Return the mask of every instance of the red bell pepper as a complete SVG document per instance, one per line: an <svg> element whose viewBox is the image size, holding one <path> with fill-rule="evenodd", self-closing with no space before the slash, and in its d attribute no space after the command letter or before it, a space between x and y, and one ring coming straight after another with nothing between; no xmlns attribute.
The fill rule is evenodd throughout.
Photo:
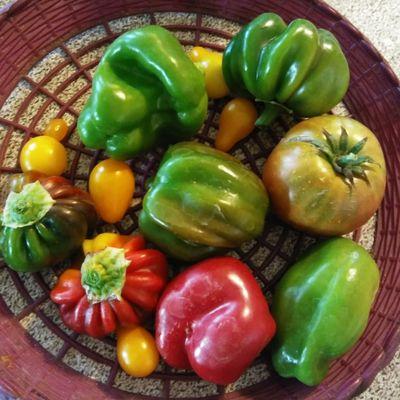
<svg viewBox="0 0 400 400"><path fill-rule="evenodd" d="M101 337L116 331L117 325L128 326L139 323L143 312L154 312L160 295L167 282L167 264L165 256L159 251L152 249L145 249L145 242L141 236L134 236L122 247L107 247L103 250L87 255L82 265L81 270L69 269L62 274L51 293L51 299L60 306L60 313L65 324L77 333L85 333L94 337Z"/></svg>
<svg viewBox="0 0 400 400"><path fill-rule="evenodd" d="M156 335L157 345L161 355L170 366L180 369L193 369L201 378L217 384L229 384L237 379L273 337L275 332L275 323L269 311L268 305L257 282L246 265L233 257L218 257L203 261L187 269L173 280L166 288L158 305L156 319Z"/></svg>

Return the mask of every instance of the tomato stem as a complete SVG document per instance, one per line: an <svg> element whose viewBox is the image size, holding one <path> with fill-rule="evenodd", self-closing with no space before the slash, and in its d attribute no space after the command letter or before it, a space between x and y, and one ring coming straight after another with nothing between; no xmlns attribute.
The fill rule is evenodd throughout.
<svg viewBox="0 0 400 400"><path fill-rule="evenodd" d="M86 292L88 300L92 303L97 303L102 301L115 299L120 300L123 287L125 283L126 270L130 263L125 257L125 250L121 248L106 247L104 250L94 253L89 253L86 257L81 267L82 277L82 285Z"/></svg>
<svg viewBox="0 0 400 400"><path fill-rule="evenodd" d="M374 161L374 159L366 155L361 155L359 154L364 147L367 141L367 137L364 138L351 147L350 146L348 138L348 134L345 128L341 126L341 133L339 139L335 139L333 135L324 129L322 130L325 140L312 139L307 137L297 137L289 140L294 141L308 143L316 147L322 156L329 161L336 173L342 175L349 183L353 184L355 176L368 182L368 177L365 171L367 168L367 164L379 164Z"/></svg>
<svg viewBox="0 0 400 400"><path fill-rule="evenodd" d="M37 181L36 182L24 185L20 192L11 192L7 198L2 216L2 225L13 228L18 228L33 225L46 215L55 202L47 190Z"/></svg>

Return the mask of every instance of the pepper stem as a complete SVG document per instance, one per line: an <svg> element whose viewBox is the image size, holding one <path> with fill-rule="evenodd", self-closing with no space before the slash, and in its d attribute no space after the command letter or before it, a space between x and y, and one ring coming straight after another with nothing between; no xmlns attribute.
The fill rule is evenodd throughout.
<svg viewBox="0 0 400 400"><path fill-rule="evenodd" d="M17 193L12 191L8 196L6 201L2 218L2 225L13 228L18 228L33 225L45 216L55 202L47 190L37 181L36 182L24 185L20 192Z"/></svg>
<svg viewBox="0 0 400 400"><path fill-rule="evenodd" d="M292 111L279 103L271 101L272 102L269 102L265 103L265 108L256 121L255 125L258 126L267 126L271 124L282 112L292 113Z"/></svg>
<svg viewBox="0 0 400 400"><path fill-rule="evenodd" d="M334 136L324 129L322 130L325 140L314 139L306 137L298 137L288 140L291 142L302 142L311 144L318 149L320 153L332 166L335 172L343 176L347 183L353 184L355 177L362 179L369 183L367 173L366 175L367 164L379 164L373 160L370 156L359 154L364 147L367 141L367 136L352 146L350 147L347 131L342 126L340 138L335 140Z"/></svg>
<svg viewBox="0 0 400 400"><path fill-rule="evenodd" d="M125 283L126 270L130 263L125 257L125 251L121 248L107 247L101 251L94 253L89 253L86 257L82 265L81 270L82 276L81 281L87 295L89 302L94 303L115 299L120 300L123 287Z"/></svg>

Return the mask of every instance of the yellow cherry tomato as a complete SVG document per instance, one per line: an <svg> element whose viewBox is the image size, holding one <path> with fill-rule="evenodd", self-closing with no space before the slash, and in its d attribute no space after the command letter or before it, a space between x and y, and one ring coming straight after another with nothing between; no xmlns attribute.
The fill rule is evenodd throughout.
<svg viewBox="0 0 400 400"><path fill-rule="evenodd" d="M211 50L200 47L195 47L189 52L189 56L198 66L204 72L205 76L206 90L209 98L221 98L227 95L229 91L224 79L222 69L222 54Z"/></svg>
<svg viewBox="0 0 400 400"><path fill-rule="evenodd" d="M62 141L67 134L68 130L68 126L66 122L62 119L54 119L49 122L49 123L43 133L44 135L52 137L58 141Z"/></svg>
<svg viewBox="0 0 400 400"><path fill-rule="evenodd" d="M159 362L159 355L154 338L148 331L141 327L131 327L127 328L120 328L117 333L117 353L118 361L122 369L129 375L136 377L145 377L151 374L156 368Z"/></svg>
<svg viewBox="0 0 400 400"><path fill-rule="evenodd" d="M131 236L125 235L120 235L115 233L105 232L107 233L102 233L98 235L92 239L88 239L84 240L83 245L83 251L85 255L89 253L101 251L107 247L115 247L119 248L123 247L126 242L131 238Z"/></svg>
<svg viewBox="0 0 400 400"><path fill-rule="evenodd" d="M23 146L20 156L20 164L23 172L35 171L49 176L60 175L67 169L67 154L66 150L62 144L52 137L48 136L39 136L31 139Z"/></svg>
<svg viewBox="0 0 400 400"><path fill-rule="evenodd" d="M114 223L120 221L131 204L134 192L135 182L133 173L127 164L123 162L110 159L99 162L92 171L89 178L89 191L94 202L97 211L103 220L109 223Z"/></svg>
<svg viewBox="0 0 400 400"><path fill-rule="evenodd" d="M216 137L215 144L215 148L227 152L238 142L247 136L253 131L257 117L257 111L255 105L249 100L242 98L235 98L225 105L220 116L219 127Z"/></svg>

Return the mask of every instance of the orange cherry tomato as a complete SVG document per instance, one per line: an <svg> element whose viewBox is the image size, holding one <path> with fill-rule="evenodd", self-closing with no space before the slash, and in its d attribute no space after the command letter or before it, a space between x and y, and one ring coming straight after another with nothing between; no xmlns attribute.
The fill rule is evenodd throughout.
<svg viewBox="0 0 400 400"><path fill-rule="evenodd" d="M20 156L20 164L23 172L35 171L50 176L61 175L67 169L67 154L66 150L62 144L52 137L48 136L40 136L30 139L23 147Z"/></svg>
<svg viewBox="0 0 400 400"><path fill-rule="evenodd" d="M131 203L134 192L135 185L135 181L133 173L127 164L123 162L110 159L99 162L92 171L89 178L89 191L95 204L96 210L104 221L110 223L114 223L120 221L124 216Z"/></svg>
<svg viewBox="0 0 400 400"><path fill-rule="evenodd" d="M223 54L201 47L195 47L189 52L189 56L193 62L197 64L198 66L205 74L206 90L209 98L221 98L225 96L230 92L225 82L222 70L222 62Z"/></svg>
<svg viewBox="0 0 400 400"><path fill-rule="evenodd" d="M136 377L145 377L151 374L156 368L159 362L159 355L154 338L148 331L141 327L130 327L128 328L120 328L117 333L117 355L120 366L127 374Z"/></svg>
<svg viewBox="0 0 400 400"><path fill-rule="evenodd" d="M255 105L249 100L242 98L235 98L227 103L223 109L220 117L219 126L215 142L215 147L219 150L227 152L238 142L246 137L253 131L257 117L257 111Z"/></svg>
<svg viewBox="0 0 400 400"><path fill-rule="evenodd" d="M62 119L54 119L49 122L43 133L43 135L52 137L58 141L62 141L67 134L68 132L68 126L66 122Z"/></svg>

